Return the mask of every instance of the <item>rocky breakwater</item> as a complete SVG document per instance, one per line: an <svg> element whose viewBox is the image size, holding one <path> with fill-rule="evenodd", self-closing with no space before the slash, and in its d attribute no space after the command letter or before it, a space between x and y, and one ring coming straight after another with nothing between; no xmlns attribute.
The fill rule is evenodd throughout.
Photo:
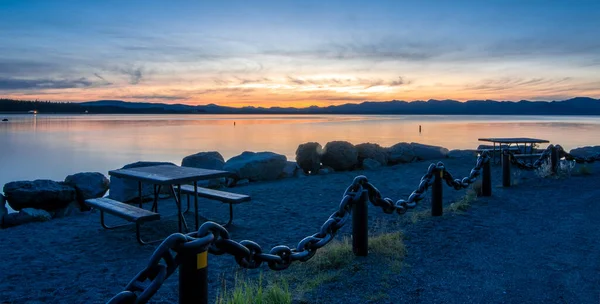
<svg viewBox="0 0 600 304"><path fill-rule="evenodd" d="M273 180L279 178L284 172L284 170L288 164L286 156L271 152L252 152L246 151L241 154L230 159L224 165L223 170L228 171L232 173L237 184L253 181Z"/></svg>
<svg viewBox="0 0 600 304"><path fill-rule="evenodd" d="M18 181L8 183L4 185L3 189L4 195L0 197L0 227L5 228L20 225L26 223L40 221L46 221L56 218L67 216L79 211L87 210L84 204L85 199L101 197L105 194L109 187L108 179L100 173L89 172L87 173L80 173L68 176L63 182L48 180ZM12 213L8 213L5 203L17 212Z"/></svg>

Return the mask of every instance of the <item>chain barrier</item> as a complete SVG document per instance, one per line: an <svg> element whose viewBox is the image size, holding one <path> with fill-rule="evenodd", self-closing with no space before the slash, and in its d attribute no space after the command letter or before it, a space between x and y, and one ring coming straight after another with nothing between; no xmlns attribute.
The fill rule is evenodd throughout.
<svg viewBox="0 0 600 304"><path fill-rule="evenodd" d="M365 187L369 194L369 200L374 206L381 207L384 213L390 214L395 211L401 215L407 212L408 209L412 209L416 207L417 203L423 199L427 190L433 183L435 171L436 172L444 171L443 176L449 186L453 187L458 190L467 187L471 184L476 181L477 177L480 176L483 164L490 161L489 153L485 150L478 158L475 166L471 171L469 176L462 179L454 179L450 173L445 170L445 165L441 162L430 165L426 174L422 177L419 185L415 191L413 191L406 201L402 199L398 200L395 204L391 198L383 198L379 190L372 183L366 183Z"/></svg>
<svg viewBox="0 0 600 304"><path fill-rule="evenodd" d="M406 201L402 199L399 200L394 203L391 198L383 198L379 190L372 184L368 182L365 184L365 188L368 192L369 200L374 206L381 207L384 213L390 214L395 211L401 215L407 212L407 210L415 208L418 202L422 200L427 190L433 183L434 177L434 173L444 168L441 162L437 164L430 164L427 173L423 176L417 189L410 195Z"/></svg>
<svg viewBox="0 0 600 304"><path fill-rule="evenodd" d="M454 179L451 173L444 169L443 178L449 186L454 188L455 190L459 190L464 189L468 187L477 180L477 178L481 175L482 165L490 161L489 153L485 150L478 158L475 166L470 172L469 176L465 177L461 179Z"/></svg>
<svg viewBox="0 0 600 304"><path fill-rule="evenodd" d="M125 290L119 293L109 300L108 304L146 303L175 271L180 265L178 255L181 250L193 250L202 251L207 250L214 255L231 254L241 267L252 269L259 267L265 261L271 270L283 270L288 268L292 262L298 261L305 262L314 256L317 250L328 244L334 238L337 231L345 225L349 218L354 202L359 200L365 186L369 184L366 176L357 176L346 190L337 210L325 221L318 232L301 240L294 249L284 245L275 246L268 253L264 253L260 245L250 240L245 240L238 242L231 240L228 231L222 226L213 222L205 222L198 231L186 234L176 233L169 236L159 245L152 255L146 267L141 271L126 285Z"/></svg>
<svg viewBox="0 0 600 304"><path fill-rule="evenodd" d="M575 156L565 151L560 145L556 145L555 147L557 148L559 155L560 158L564 157L566 160L570 161L574 161L577 163L592 163L596 161L600 161L600 153L594 156L587 157L583 157Z"/></svg>
<svg viewBox="0 0 600 304"><path fill-rule="evenodd" d="M521 169L528 170L533 170L539 168L544 163L548 161L552 152L552 150L554 146L553 145L549 145L541 154L539 158L532 163L526 163L524 160L516 158L514 153L509 151L511 163L515 165Z"/></svg>

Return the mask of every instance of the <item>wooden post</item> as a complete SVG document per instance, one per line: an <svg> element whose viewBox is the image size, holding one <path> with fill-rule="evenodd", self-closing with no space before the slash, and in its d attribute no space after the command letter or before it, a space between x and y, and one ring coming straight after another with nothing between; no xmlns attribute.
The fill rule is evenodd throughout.
<svg viewBox="0 0 600 304"><path fill-rule="evenodd" d="M508 150L503 150L502 155L502 179L503 187L510 187L511 185L510 161L510 155Z"/></svg>
<svg viewBox="0 0 600 304"><path fill-rule="evenodd" d="M482 191L481 195L484 196L491 196L492 191L491 182L491 163L490 165L491 160L492 159L488 158L488 161L483 164L482 183Z"/></svg>
<svg viewBox="0 0 600 304"><path fill-rule="evenodd" d="M434 172L434 182L432 186L432 195L431 197L432 203L431 216L443 216L443 196L442 177L444 172L443 168L442 170L436 169Z"/></svg>
<svg viewBox="0 0 600 304"><path fill-rule="evenodd" d="M358 202L354 202L352 209L352 245L353 253L357 256L368 256L368 204L369 200L368 195L368 191L363 191Z"/></svg>
<svg viewBox="0 0 600 304"><path fill-rule="evenodd" d="M208 304L208 273L207 269L208 259L208 252L206 247L202 251L198 252L194 250L186 249L182 250L179 254L181 261L179 269L179 304Z"/></svg>
<svg viewBox="0 0 600 304"><path fill-rule="evenodd" d="M552 173L555 174L557 173L559 164L559 157L558 152L555 146L552 146L551 149L551 155L550 159L551 163Z"/></svg>

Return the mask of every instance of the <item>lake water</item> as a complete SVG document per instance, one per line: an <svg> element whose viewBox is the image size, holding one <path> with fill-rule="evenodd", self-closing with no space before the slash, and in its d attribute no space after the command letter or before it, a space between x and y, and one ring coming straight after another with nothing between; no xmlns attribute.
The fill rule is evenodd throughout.
<svg viewBox="0 0 600 304"><path fill-rule="evenodd" d="M294 160L296 147L301 143L315 141L324 145L331 140L344 140L355 144L371 142L386 146L401 142L417 142L442 146L452 149L475 149L480 143L477 139L481 137L532 137L550 140L552 144L560 144L567 149L579 146L600 145L600 117L560 116L457 116L433 115L429 116L379 115L39 115L0 115L0 118L8 118L9 122L0 122L0 185L15 180L45 179L62 180L69 174L86 171L97 171L106 174L108 170L119 168L126 164L140 160L167 161L180 164L183 157L202 151L218 151L227 159L244 151L271 151L286 155L290 160ZM422 133L417 131L422 125Z"/></svg>

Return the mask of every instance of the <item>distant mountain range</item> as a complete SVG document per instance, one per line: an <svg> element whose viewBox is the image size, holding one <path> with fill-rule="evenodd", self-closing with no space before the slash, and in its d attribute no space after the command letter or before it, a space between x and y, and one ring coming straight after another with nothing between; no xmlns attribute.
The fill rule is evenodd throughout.
<svg viewBox="0 0 600 304"><path fill-rule="evenodd" d="M0 112L8 112L37 110L41 113L107 113L123 113L190 114L194 113L201 114L396 114L471 115L475 114L482 115L600 115L600 100L586 97L578 97L561 101L517 101L471 100L464 102L452 100L434 100L409 102L396 100L380 102L367 101L357 104L347 104L322 107L313 106L304 108L280 107L243 107L239 108L222 106L212 104L195 106L182 104L170 104L139 102L127 102L119 100L103 100L75 103L66 103L19 101L4 99L0 99Z"/></svg>

